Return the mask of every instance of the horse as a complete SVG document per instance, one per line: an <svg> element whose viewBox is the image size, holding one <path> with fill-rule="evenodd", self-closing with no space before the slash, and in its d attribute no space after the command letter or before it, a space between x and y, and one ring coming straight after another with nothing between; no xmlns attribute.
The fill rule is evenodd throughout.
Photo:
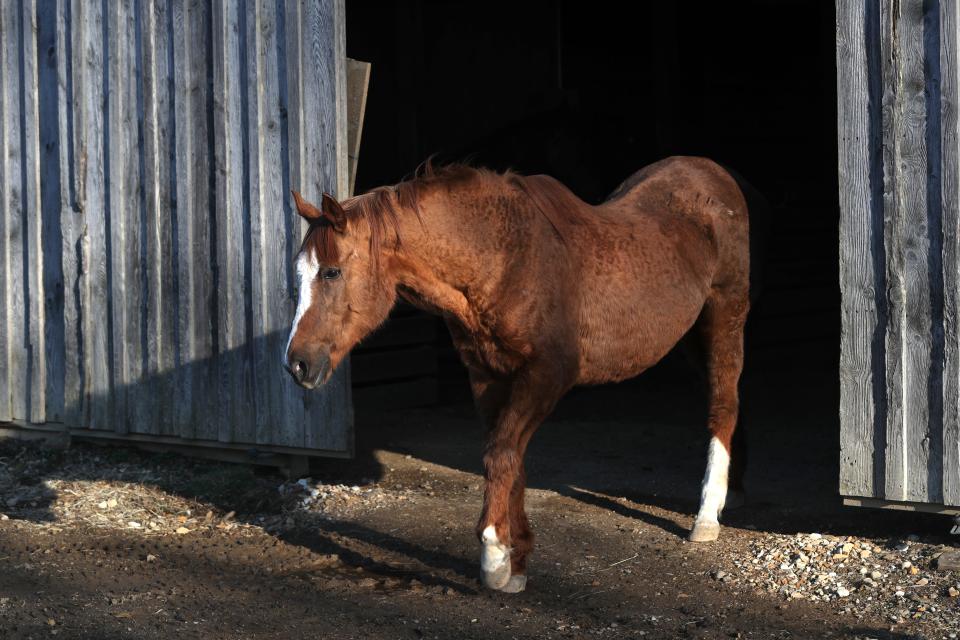
<svg viewBox="0 0 960 640"><path fill-rule="evenodd" d="M411 179L339 202L327 193L317 205L292 192L296 210L310 225L295 263L299 285L298 301L283 364L298 384L310 390L323 384L355 345L385 321L398 296L419 308L442 315L468 374L473 397L488 434L483 459L485 485L482 510L476 528L484 584L491 589L514 593L525 589L533 536L524 508L526 481L524 454L532 435L571 387L619 381L635 376L657 363L687 334L700 335L709 389L709 443L699 509L688 540L701 543L718 539L723 505L742 496L742 470L730 454L739 414L738 384L744 360L744 327L750 305L750 256L747 200L731 173L709 159L674 156L645 167L626 179L602 205L587 205L553 177L494 171L457 164L436 168L428 164Z"/></svg>

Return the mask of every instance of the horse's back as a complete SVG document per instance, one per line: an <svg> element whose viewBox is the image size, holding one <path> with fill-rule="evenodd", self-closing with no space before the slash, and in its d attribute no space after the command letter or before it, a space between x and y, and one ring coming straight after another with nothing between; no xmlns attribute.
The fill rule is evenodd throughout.
<svg viewBox="0 0 960 640"><path fill-rule="evenodd" d="M592 277L582 288L581 349L584 382L599 382L631 377L660 360L695 323L706 301L719 291L747 300L749 264L747 205L735 179L715 162L700 158L670 158L646 167L627 179L595 213L605 223L598 226L596 246L583 257L593 262Z"/></svg>

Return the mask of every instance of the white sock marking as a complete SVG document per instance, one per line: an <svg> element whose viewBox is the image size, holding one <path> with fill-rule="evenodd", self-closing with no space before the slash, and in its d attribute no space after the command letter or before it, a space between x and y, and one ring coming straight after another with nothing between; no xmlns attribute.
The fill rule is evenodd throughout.
<svg viewBox="0 0 960 640"><path fill-rule="evenodd" d="M717 522L725 502L728 484L728 474L730 459L729 453L717 437L712 437L708 451L707 467L702 486L701 505L696 520L700 522Z"/></svg>
<svg viewBox="0 0 960 640"><path fill-rule="evenodd" d="M295 268L299 282L299 292L298 303L296 312L283 356L285 366L289 357L289 351L292 340L298 329L299 324L303 316L312 303L312 284L319 272L319 265L312 253L308 251L302 254L297 258Z"/></svg>
<svg viewBox="0 0 960 640"><path fill-rule="evenodd" d="M481 567L484 572L491 573L501 568L507 561L509 557L509 551L507 547L499 542L494 525L489 525L483 530L481 538L483 543L483 547L481 555Z"/></svg>

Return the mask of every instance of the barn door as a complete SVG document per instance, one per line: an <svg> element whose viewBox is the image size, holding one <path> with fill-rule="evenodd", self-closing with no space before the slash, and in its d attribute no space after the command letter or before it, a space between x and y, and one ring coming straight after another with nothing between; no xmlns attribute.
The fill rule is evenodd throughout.
<svg viewBox="0 0 960 640"><path fill-rule="evenodd" d="M882 0L878 2L837 2L837 41L840 193L841 213L840 238L842 308L840 489L843 495L931 505L960 506L960 305L960 214L960 150L958 136L958 12L956 0Z"/></svg>
<svg viewBox="0 0 960 640"><path fill-rule="evenodd" d="M348 366L342 367L323 391L308 394L296 387L282 371L281 359L295 302L292 262L305 229L291 206L291 187L316 200L322 192L347 193L343 0L318 0L309 2L158 0L107 2L2 2L0 41L0 146L2 150L0 265L0 327L0 420L55 421L94 432L300 449L309 452L348 453L352 445L352 415Z"/></svg>

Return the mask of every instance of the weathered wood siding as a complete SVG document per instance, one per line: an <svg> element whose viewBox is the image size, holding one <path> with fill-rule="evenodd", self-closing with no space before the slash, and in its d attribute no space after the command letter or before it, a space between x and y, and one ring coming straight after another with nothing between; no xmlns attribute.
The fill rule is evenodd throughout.
<svg viewBox="0 0 960 640"><path fill-rule="evenodd" d="M321 393L303 393L282 372L281 357L296 301L291 264L305 229L291 205L291 187L316 201L324 190L345 196L347 183L343 1L138 0L115 2L12 0L0 3L0 421L54 422L97 431L344 452L352 446L352 415L348 366L343 366Z"/></svg>
<svg viewBox="0 0 960 640"><path fill-rule="evenodd" d="M842 293L840 494L907 502L960 505L960 287L960 165L958 161L958 28L956 0L866 0L837 3L837 42L840 204L840 281Z"/></svg>

